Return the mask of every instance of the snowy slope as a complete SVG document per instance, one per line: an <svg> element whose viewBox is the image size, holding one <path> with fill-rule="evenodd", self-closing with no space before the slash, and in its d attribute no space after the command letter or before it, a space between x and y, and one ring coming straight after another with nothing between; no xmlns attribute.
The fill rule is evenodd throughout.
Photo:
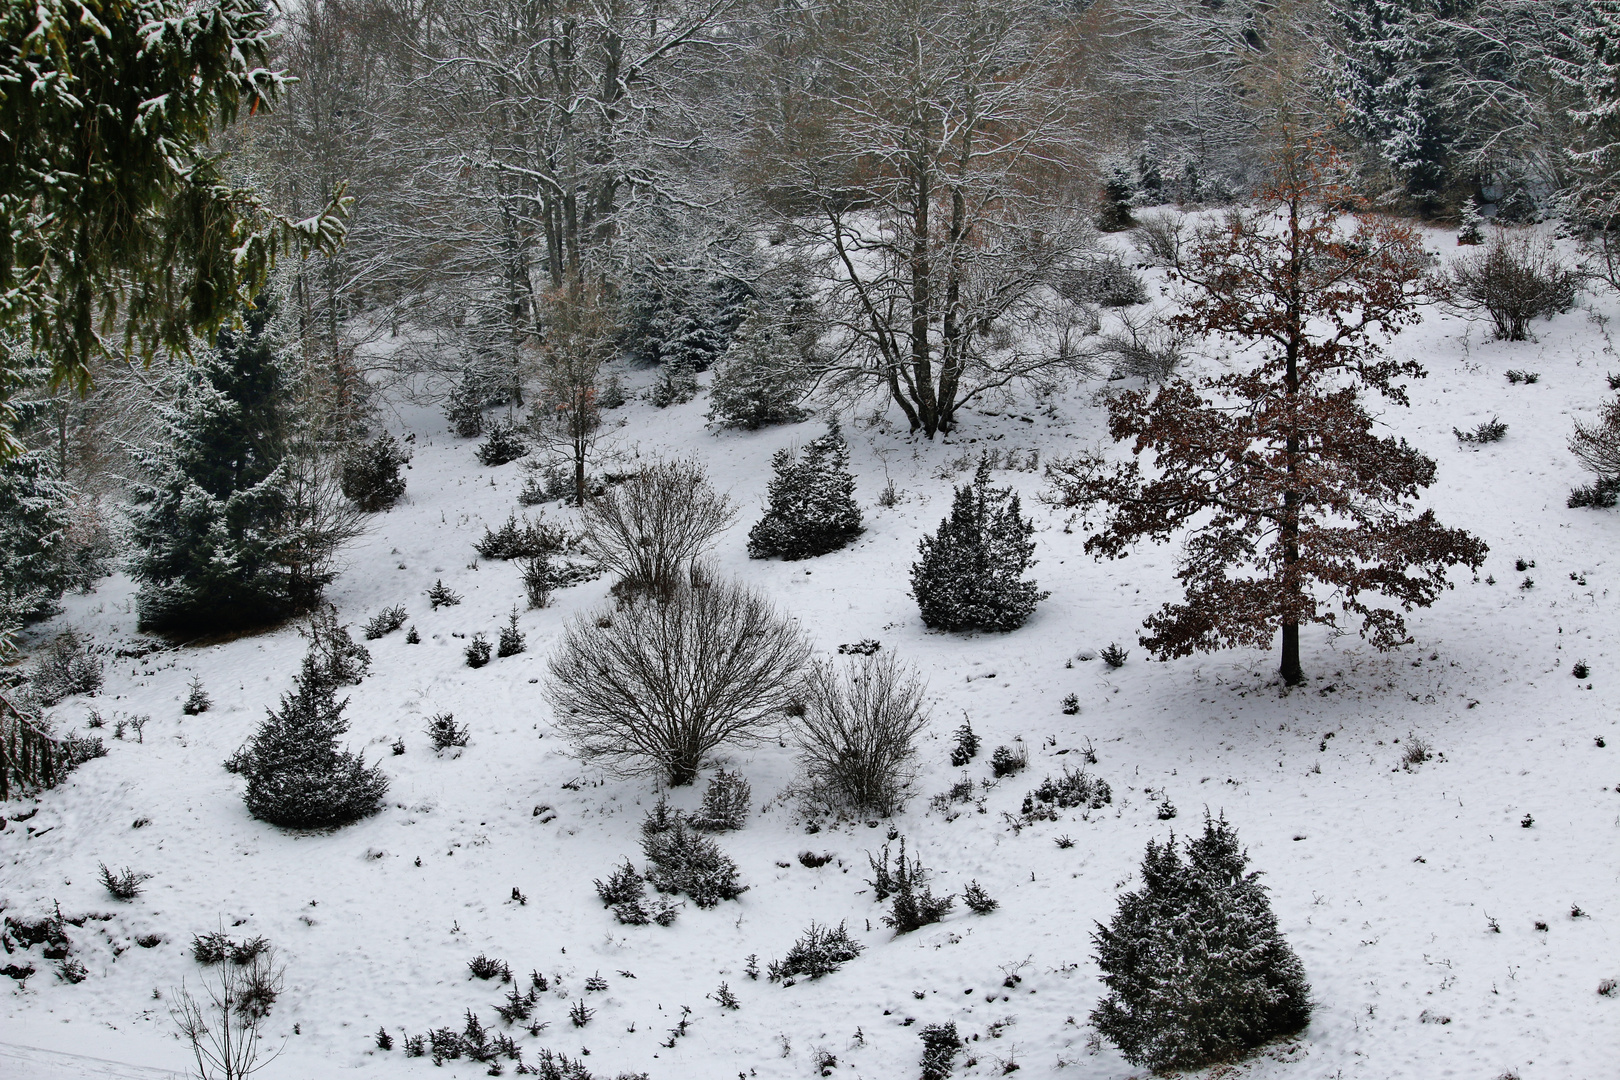
<svg viewBox="0 0 1620 1080"><path fill-rule="evenodd" d="M1095 385L1047 400L989 404L946 443L919 443L866 415L845 419L868 533L851 549L804 563L750 562L743 551L776 448L813 437L814 423L750 434L705 432L702 400L663 412L632 402L609 443L623 457L693 454L744 510L715 553L722 569L761 587L801 621L819 649L875 637L926 673L935 713L916 798L894 823L950 892L977 877L1002 906L894 939L864 879L888 826L856 824L811 835L782 792L795 774L791 750L773 742L732 753L761 806L745 830L719 838L752 888L737 902L683 911L673 928L618 926L590 887L637 847L639 821L659 787L583 766L553 732L538 680L563 621L606 598L606 580L562 591L552 609L520 613L530 651L471 671L457 635L495 631L522 594L515 566L476 560L471 543L515 508L522 468L483 469L433 412L403 412L397 426L417 436L407 499L353 546L330 598L353 625L385 605L405 604L424 641L372 641L373 674L350 692L351 742L382 761L393 783L386 812L330 835L288 835L246 816L237 779L219 766L288 687L304 645L295 629L112 663L103 695L57 706L65 727L86 713L151 715L142 743L126 737L0 832L0 901L8 913L100 914L71 933L90 977L69 986L43 961L26 987L0 983L0 1040L171 1069L187 1064L166 1012L170 988L197 977L190 935L217 929L270 937L287 963L287 987L270 1025L285 1049L264 1078L444 1075L398 1049L402 1034L460 1022L470 1007L492 1025L503 988L469 979L466 962L481 951L553 982L535 1015L550 1027L519 1044L582 1055L593 1072L646 1071L653 1079L815 1076L818 1051L835 1056L832 1077L916 1076L922 1024L952 1020L971 1041L956 1075L1138 1076L1111 1048L1089 1049L1085 1018L1100 993L1088 934L1133 880L1146 841L1224 811L1267 880L1282 927L1303 959L1319 1006L1308 1031L1240 1068L1249 1077L1596 1079L1613 1076L1620 1044L1620 1000L1595 993L1601 978L1620 978L1620 734L1614 696L1620 580L1614 512L1566 509L1567 489L1587 480L1564 447L1573 416L1593 415L1619 362L1608 340L1615 299L1600 295L1518 344L1490 342L1485 327L1435 313L1393 343L1431 372L1384 422L1438 459L1440 480L1427 499L1444 523L1477 532L1492 548L1485 570L1409 620L1417 644L1394 654L1306 632L1307 687L1284 694L1271 655L1240 651L1156 664L1134 642L1140 619L1173 597L1173 548L1144 548L1116 564L1085 558L1082 531L1038 502L1039 474L1002 471L1038 524L1038 579L1052 594L1025 628L1008 636L927 634L907 593L906 568L981 448L1039 450L1045 460L1105 438ZM1012 832L1001 816L1090 740L1116 796L1108 809ZM1021 736L1032 763L954 821L928 809L928 797L950 786L949 735L966 714L985 742L968 775L988 778L988 751ZM868 951L838 974L786 988L745 976L746 957L779 958L810 920L847 923ZM117 576L53 621L114 643L133 635L132 586ZM440 710L471 727L472 743L459 757L435 757L421 729ZM112 901L94 878L99 862L153 875L133 903ZM1510 425L1504 442L1468 451L1451 434L1496 414ZM571 1027L566 1012L595 972L607 979L587 1028ZM179 705L194 672L215 699L213 712L184 718ZM1396 766L1414 734L1442 756L1409 772ZM423 592L440 577L467 600L431 613ZM1078 658L1117 640L1132 650L1121 670ZM743 1003L731 1013L708 998L724 979ZM904 495L893 509L874 504L887 476ZM1181 816L1161 822L1149 789L1172 800ZM665 1046L684 1005L692 1010L687 1036ZM1507 368L1540 371L1537 384L1510 386ZM799 865L805 849L837 856L818 870ZM396 1035L393 1052L374 1050L379 1024ZM1576 658L1591 664L1590 688L1569 675ZM443 1068L470 1077L484 1069L463 1060Z"/></svg>

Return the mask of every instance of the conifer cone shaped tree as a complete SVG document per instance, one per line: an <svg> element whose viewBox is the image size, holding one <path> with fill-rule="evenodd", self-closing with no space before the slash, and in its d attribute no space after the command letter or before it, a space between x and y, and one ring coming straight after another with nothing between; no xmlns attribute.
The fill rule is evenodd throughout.
<svg viewBox="0 0 1620 1080"><path fill-rule="evenodd" d="M989 462L982 459L971 484L957 487L952 511L934 534L920 541L921 558L911 569L912 591L926 626L937 629L1010 631L1024 624L1044 595L1034 581L1023 581L1023 573L1033 564L1033 522L1022 517L1019 496L1010 488L991 488Z"/></svg>
<svg viewBox="0 0 1620 1080"><path fill-rule="evenodd" d="M293 541L284 526L289 504L290 469L287 460L286 380L271 343L272 306L267 302L246 313L242 330L220 332L217 349L184 374L177 399L163 416L168 438L142 457L149 481L135 490L131 532L136 551L131 572L141 585L138 600L140 626L145 629L198 632L264 624L290 615L298 605L286 550Z"/></svg>
<svg viewBox="0 0 1620 1080"><path fill-rule="evenodd" d="M774 474L768 489L768 506L764 517L750 530L748 551L751 558L781 557L790 561L820 556L844 547L863 531L861 513L854 499L854 480L848 467L849 452L835 420L825 434L809 442L797 457L790 449L779 450L773 459Z"/></svg>
<svg viewBox="0 0 1620 1080"><path fill-rule="evenodd" d="M708 394L711 405L708 420L711 425L756 430L773 424L794 423L806 419L807 413L799 404L805 394L801 350L782 324L755 308L749 312L719 363Z"/></svg>
<svg viewBox="0 0 1620 1080"><path fill-rule="evenodd" d="M243 798L252 816L285 828L329 828L347 824L379 811L389 783L379 766L367 766L362 756L339 747L337 739L349 729L342 714L348 700L336 698L336 684L322 658L314 649L305 658L293 691L283 695L279 710L270 711L246 749L244 769L248 784Z"/></svg>
<svg viewBox="0 0 1620 1080"><path fill-rule="evenodd" d="M1173 837L1166 843L1149 842L1142 867L1143 888L1122 896L1115 917L1092 936L1108 992L1090 1016L1092 1024L1133 1064L1158 1070L1189 1069L1239 1056L1273 1038L1299 1031L1309 1020L1311 1005L1303 965L1281 934L1266 893L1226 820L1206 818L1203 835L1186 842L1184 858Z"/></svg>

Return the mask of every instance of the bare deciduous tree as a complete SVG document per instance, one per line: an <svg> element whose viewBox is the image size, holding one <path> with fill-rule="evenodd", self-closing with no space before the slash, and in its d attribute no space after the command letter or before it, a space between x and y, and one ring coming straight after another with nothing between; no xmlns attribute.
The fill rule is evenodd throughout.
<svg viewBox="0 0 1620 1080"><path fill-rule="evenodd" d="M816 664L806 682L805 714L794 721L802 765L813 796L835 808L887 816L902 808L912 779L909 765L916 752L916 740L930 720L923 698L925 687L915 670L899 665L892 652L885 652L853 659L842 668L825 661Z"/></svg>
<svg viewBox="0 0 1620 1080"><path fill-rule="evenodd" d="M728 497L713 490L701 465L691 461L675 460L652 463L620 485L611 486L604 494L583 504L584 541L592 557L608 570L618 573L629 591L668 591L681 583L694 561L735 518L735 510Z"/></svg>
<svg viewBox="0 0 1620 1080"><path fill-rule="evenodd" d="M597 384L603 362L612 355L614 327L600 289L594 285L576 284L548 292L543 302L548 313L545 337L539 356L541 394L531 415L538 433L564 449L573 461L575 504L583 507L586 497L586 464L601 424Z"/></svg>
<svg viewBox="0 0 1620 1080"><path fill-rule="evenodd" d="M264 1022L281 989L284 969L276 961L274 950L267 948L242 964L224 960L203 973L202 989L205 999L200 999L184 986L173 992L172 1016L195 1056L198 1080L244 1080L275 1060L280 1051L260 1060Z"/></svg>
<svg viewBox="0 0 1620 1080"><path fill-rule="evenodd" d="M700 576L661 595L633 594L615 610L583 614L570 624L550 665L549 699L555 705L557 726L587 757L603 759L627 771L662 771L673 785L692 784L705 757L722 744L749 739L794 702L800 673L810 649L798 629L759 594L737 583L707 582Z"/></svg>

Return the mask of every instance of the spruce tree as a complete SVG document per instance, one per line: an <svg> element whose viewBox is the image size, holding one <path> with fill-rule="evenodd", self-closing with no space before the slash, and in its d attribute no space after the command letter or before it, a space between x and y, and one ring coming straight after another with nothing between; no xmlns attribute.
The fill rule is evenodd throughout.
<svg viewBox="0 0 1620 1080"><path fill-rule="evenodd" d="M1019 496L1010 488L991 488L989 462L982 459L972 484L957 487L952 510L934 535L924 537L919 546L921 558L911 569L912 590L926 627L956 631L977 629L1007 632L1023 625L1044 595L1034 582L1021 579L1034 559L1033 522L1022 517Z"/></svg>
<svg viewBox="0 0 1620 1080"><path fill-rule="evenodd" d="M292 469L287 457L289 418L286 412L287 379L273 348L273 305L265 301L246 313L241 330L222 331L213 353L180 375L180 391L163 416L167 438L141 456L149 481L134 491L131 535L136 549L131 572L139 583L139 619L142 629L195 632L260 625L284 618L310 599L294 593L319 589L332 577L328 572L300 585L291 571L294 538L287 527Z"/></svg>
<svg viewBox="0 0 1620 1080"><path fill-rule="evenodd" d="M362 757L339 747L337 740L349 727L342 714L348 699L337 700L336 684L321 652L313 648L304 660L293 691L282 696L279 710L270 711L247 747L242 770L248 779L244 800L252 816L284 828L328 828L346 824L379 811L389 783L379 766L367 766Z"/></svg>
<svg viewBox="0 0 1620 1080"><path fill-rule="evenodd" d="M1115 917L1092 936L1108 993L1090 1015L1091 1022L1132 1064L1162 1070L1188 1070L1241 1055L1271 1039L1301 1030L1309 1019L1311 1007L1303 966L1280 932L1258 872L1247 871L1248 859L1226 819L1206 817L1203 836L1185 842L1184 858L1173 837L1165 844L1149 841L1142 867L1143 888L1122 896Z"/></svg>
<svg viewBox="0 0 1620 1080"><path fill-rule="evenodd" d="M860 511L853 497L854 481L848 467L848 448L836 422L830 422L827 433L807 443L800 456L785 448L773 457L774 474L769 486L767 512L749 533L748 551L751 558L779 557L794 560L819 556L844 547L863 531Z"/></svg>
<svg viewBox="0 0 1620 1080"><path fill-rule="evenodd" d="M406 482L399 469L410 457L391 434L383 431L373 441L352 445L342 462L341 485L343 493L367 513L390 509L405 492Z"/></svg>
<svg viewBox="0 0 1620 1080"><path fill-rule="evenodd" d="M740 326L721 362L709 391L711 407L707 420L715 426L755 430L769 425L798 422L806 418L806 412L799 404L805 390L798 347L778 322L754 310Z"/></svg>
<svg viewBox="0 0 1620 1080"><path fill-rule="evenodd" d="M35 450L0 464L0 632L54 614L56 603L68 585L71 573L64 551L69 522L67 489L53 477L46 455Z"/></svg>

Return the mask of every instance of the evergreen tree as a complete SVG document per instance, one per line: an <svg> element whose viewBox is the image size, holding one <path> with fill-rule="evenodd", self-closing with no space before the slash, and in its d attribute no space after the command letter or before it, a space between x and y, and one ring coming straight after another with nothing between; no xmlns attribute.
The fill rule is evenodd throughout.
<svg viewBox="0 0 1620 1080"><path fill-rule="evenodd" d="M342 464L341 483L343 494L354 501L363 511L374 512L390 509L405 492L406 482L399 468L409 460L409 454L402 450L397 440L389 433L383 432L370 442L353 445L345 456Z"/></svg>
<svg viewBox="0 0 1620 1080"><path fill-rule="evenodd" d="M982 459L972 484L957 487L952 510L934 535L924 537L919 546L921 558L911 569L912 594L918 601L925 626L955 631L976 629L1010 631L1024 624L1044 595L1033 581L1021 580L1034 559L1033 522L1022 517L1020 499L1011 488L991 489L989 462Z"/></svg>
<svg viewBox="0 0 1620 1080"><path fill-rule="evenodd" d="M1206 818L1203 836L1186 842L1184 858L1173 837L1165 844L1149 841L1142 867L1143 888L1122 896L1115 917L1092 936L1108 993L1091 1014L1091 1022L1132 1064L1162 1070L1188 1070L1235 1057L1273 1038L1299 1031L1309 1020L1311 1004L1302 964L1281 934L1266 893L1226 820Z"/></svg>
<svg viewBox="0 0 1620 1080"><path fill-rule="evenodd" d="M808 415L798 404L805 394L800 354L796 344L780 324L757 310L752 311L737 331L718 368L709 391L711 407L707 420L715 426L755 430L769 425L802 421Z"/></svg>
<svg viewBox="0 0 1620 1080"><path fill-rule="evenodd" d="M1612 235L1620 210L1620 0L1591 0L1571 62L1554 66L1556 74L1578 94L1579 107L1571 113L1581 137L1569 156L1574 172L1574 201L1577 214L1597 230L1600 251L1604 258L1607 280L1620 283L1620 252Z"/></svg>
<svg viewBox="0 0 1620 1080"><path fill-rule="evenodd" d="M843 548L863 531L860 511L853 497L854 481L848 466L849 452L835 420L825 434L807 443L800 456L784 448L773 457L774 474L769 486L767 512L749 533L748 551L751 558L779 557L794 560L819 556Z"/></svg>
<svg viewBox="0 0 1620 1080"><path fill-rule="evenodd" d="M1348 0L1336 6L1342 32L1337 87L1344 107L1343 122L1352 134L1366 141L1403 182L1409 195L1429 210L1449 184L1454 133L1449 130L1435 73L1437 54L1446 48L1437 25L1438 7L1434 0Z"/></svg>
<svg viewBox="0 0 1620 1080"><path fill-rule="evenodd" d="M282 696L279 711L270 711L247 747L242 770L248 779L244 800L252 816L284 828L328 828L346 824L379 811L389 783L379 766L368 767L362 757L339 747L337 741L349 728L342 714L348 699L336 699L336 685L320 652L314 649L305 658L293 691Z"/></svg>
<svg viewBox="0 0 1620 1080"><path fill-rule="evenodd" d="M71 569L65 557L65 542L70 524L67 491L52 475L46 454L34 451L0 463L0 630L10 629L54 613L57 601L70 583Z"/></svg>
<svg viewBox="0 0 1620 1080"><path fill-rule="evenodd" d="M285 375L272 347L270 303L247 312L241 331L222 331L212 354L181 374L179 392L163 418L168 436L159 446L140 455L149 480L134 491L131 534L136 549L131 572L141 584L138 600L141 628L191 632L259 625L285 617L314 598L295 593L320 590L331 574L293 575L289 565L302 557L291 550L298 539L288 528L293 470L287 459L288 419L285 410Z"/></svg>

